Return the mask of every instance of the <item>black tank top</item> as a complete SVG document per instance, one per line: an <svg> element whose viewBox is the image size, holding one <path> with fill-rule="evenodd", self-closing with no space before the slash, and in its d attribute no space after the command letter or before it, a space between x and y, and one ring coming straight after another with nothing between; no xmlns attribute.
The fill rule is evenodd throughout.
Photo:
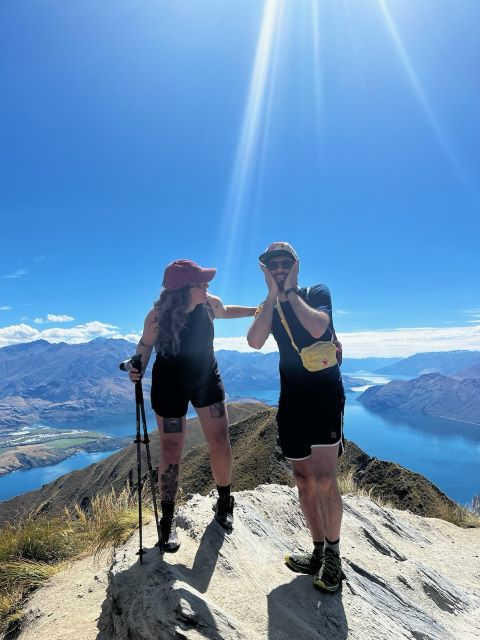
<svg viewBox="0 0 480 640"><path fill-rule="evenodd" d="M162 377L178 376L191 383L208 376L217 369L213 346L214 331L213 324L213 311L205 304L199 304L188 316L187 324L180 333L180 351L174 356L163 356L157 352L153 373Z"/></svg>

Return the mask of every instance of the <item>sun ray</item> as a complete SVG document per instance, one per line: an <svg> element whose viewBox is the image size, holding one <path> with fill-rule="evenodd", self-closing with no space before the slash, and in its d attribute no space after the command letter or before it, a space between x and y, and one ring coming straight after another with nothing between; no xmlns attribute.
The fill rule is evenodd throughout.
<svg viewBox="0 0 480 640"><path fill-rule="evenodd" d="M249 214L246 207L251 208L251 200L254 179L260 160L265 157L265 148L268 133L264 129L269 124L270 116L269 111L272 107L274 82L273 75L278 48L278 38L285 0L265 0L260 31L241 131L222 223L222 229L220 235L220 248L223 259L223 269L219 277L220 288L229 281L234 260L242 244L244 236L248 236Z"/></svg>
<svg viewBox="0 0 480 640"><path fill-rule="evenodd" d="M463 167L458 159L455 155L431 107L427 96L415 70L391 13L387 5L386 0L377 0L387 27L401 61L418 100L440 147L457 175L463 183L472 193L477 201L480 197L475 187L472 183Z"/></svg>
<svg viewBox="0 0 480 640"><path fill-rule="evenodd" d="M323 81L322 54L320 28L320 14L319 5L317 0L311 0L311 18L312 30L313 52L313 68L314 74L313 83L314 91L315 111L317 127L316 133L318 137L319 142L321 142L322 136L323 104Z"/></svg>

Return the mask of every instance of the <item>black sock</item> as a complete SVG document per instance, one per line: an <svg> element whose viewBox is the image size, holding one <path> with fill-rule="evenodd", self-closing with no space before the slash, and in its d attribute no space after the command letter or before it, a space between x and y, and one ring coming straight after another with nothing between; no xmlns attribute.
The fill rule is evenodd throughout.
<svg viewBox="0 0 480 640"><path fill-rule="evenodd" d="M161 501L161 505L162 515L164 517L173 518L175 503L176 502L168 501Z"/></svg>
<svg viewBox="0 0 480 640"><path fill-rule="evenodd" d="M230 495L230 490L231 486L230 484L226 486L221 486L217 485L217 489L219 497L223 499L227 499Z"/></svg>
<svg viewBox="0 0 480 640"><path fill-rule="evenodd" d="M322 554L323 552L323 548L325 545L324 541L322 540L317 542L316 543L314 539L313 544L313 552Z"/></svg>

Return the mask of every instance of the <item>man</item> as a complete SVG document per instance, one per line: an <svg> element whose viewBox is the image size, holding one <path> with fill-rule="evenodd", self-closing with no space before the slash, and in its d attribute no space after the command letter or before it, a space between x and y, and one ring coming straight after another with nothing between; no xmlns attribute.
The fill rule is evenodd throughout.
<svg viewBox="0 0 480 640"><path fill-rule="evenodd" d="M259 258L268 289L267 298L260 308L248 333L248 343L252 348L261 349L271 332L279 347L281 388L277 416L280 441L283 453L292 463L295 482L298 489L300 504L313 539L313 553L291 553L284 557L287 565L292 571L314 575L314 587L331 592L338 590L342 576L339 544L342 513L342 499L337 485L336 472L337 457L343 452L343 425L344 391L339 367L332 342L338 346L332 323L332 305L329 290L324 284L302 289L298 287L299 260L296 253L290 244L283 242L273 242ZM319 341L323 341L322 346L333 347L333 359L322 360L321 369L313 371L305 369L299 351Z"/></svg>

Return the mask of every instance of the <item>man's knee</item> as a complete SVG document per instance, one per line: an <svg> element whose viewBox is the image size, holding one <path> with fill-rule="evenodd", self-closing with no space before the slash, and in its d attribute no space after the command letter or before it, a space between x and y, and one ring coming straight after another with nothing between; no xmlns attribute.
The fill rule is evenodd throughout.
<svg viewBox="0 0 480 640"><path fill-rule="evenodd" d="M336 483L336 473L324 473L320 472L320 473L315 474L315 481L317 488L320 493L328 493Z"/></svg>
<svg viewBox="0 0 480 640"><path fill-rule="evenodd" d="M293 474L296 485L299 491L311 491L315 489L315 484L314 477L310 474L306 472L298 470L299 469L294 469Z"/></svg>

